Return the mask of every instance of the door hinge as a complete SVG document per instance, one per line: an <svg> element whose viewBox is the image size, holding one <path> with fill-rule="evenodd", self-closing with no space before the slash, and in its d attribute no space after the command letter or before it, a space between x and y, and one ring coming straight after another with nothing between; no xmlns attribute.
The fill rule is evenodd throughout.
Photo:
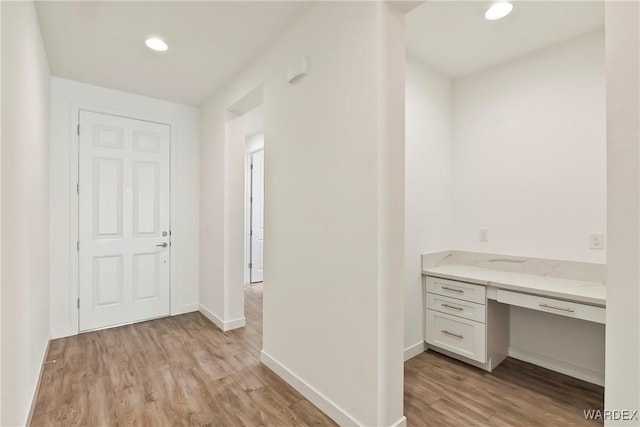
<svg viewBox="0 0 640 427"><path fill-rule="evenodd" d="M80 126L78 123L77 128L77 135L80 135Z"/></svg>
<svg viewBox="0 0 640 427"><path fill-rule="evenodd" d="M251 195L250 197L250 203L254 202L253 201L253 197Z"/></svg>
<svg viewBox="0 0 640 427"><path fill-rule="evenodd" d="M80 240L77 240L76 243L76 248L79 252L80 250Z"/></svg>
<svg viewBox="0 0 640 427"><path fill-rule="evenodd" d="M77 192L79 195L79 181L77 184Z"/></svg>
<svg viewBox="0 0 640 427"><path fill-rule="evenodd" d="M79 310L80 306L80 300L78 297L77 302L77 307Z"/></svg>
<svg viewBox="0 0 640 427"><path fill-rule="evenodd" d="M248 265L249 269L252 269L252 263L249 263Z"/></svg>
<svg viewBox="0 0 640 427"><path fill-rule="evenodd" d="M249 235L252 236L253 235L253 231L251 229Z"/></svg>
<svg viewBox="0 0 640 427"><path fill-rule="evenodd" d="M250 169L253 169L254 167L254 165L252 164L250 164Z"/></svg>

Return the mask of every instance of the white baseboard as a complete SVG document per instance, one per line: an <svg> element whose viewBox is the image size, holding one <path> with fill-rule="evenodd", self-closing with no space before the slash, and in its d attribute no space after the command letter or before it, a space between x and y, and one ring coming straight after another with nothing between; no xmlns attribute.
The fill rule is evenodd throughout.
<svg viewBox="0 0 640 427"><path fill-rule="evenodd" d="M65 329L51 329L51 340L68 337L76 335L78 335L78 331L77 330Z"/></svg>
<svg viewBox="0 0 640 427"><path fill-rule="evenodd" d="M173 316L189 313L199 311L200 306L198 306L200 305L196 303L194 304L188 304L177 307L175 310L172 310L170 315Z"/></svg>
<svg viewBox="0 0 640 427"><path fill-rule="evenodd" d="M197 304L185 304L170 312L167 316L178 316L182 314L191 313L195 311L199 311L201 305ZM73 336L78 334L78 330L66 329L51 329L51 339L56 340L59 338L64 338ZM166 316L161 316L157 318L159 319ZM142 319L141 322L145 322Z"/></svg>
<svg viewBox="0 0 640 427"><path fill-rule="evenodd" d="M424 340L413 345L406 348L405 347L404 354L404 360L405 362L414 357L426 351L427 347L426 342L425 344Z"/></svg>
<svg viewBox="0 0 640 427"><path fill-rule="evenodd" d="M404 416L395 423L390 426L391 427L407 427L407 418Z"/></svg>
<svg viewBox="0 0 640 427"><path fill-rule="evenodd" d="M220 329L225 332L234 329L244 327L246 324L246 318L243 317L241 318L224 321L211 311L205 307L199 304L199 311L206 317L211 321Z"/></svg>
<svg viewBox="0 0 640 427"><path fill-rule="evenodd" d="M211 311L205 307L201 305L199 305L199 311L207 318L212 322L220 329L224 331L224 321L221 319Z"/></svg>
<svg viewBox="0 0 640 427"><path fill-rule="evenodd" d="M189 304L183 305L174 310L172 310L168 316L174 316L193 312L200 311L201 305L197 304ZM62 338L78 335L79 332L77 330L63 329L51 329L51 340ZM165 317L166 316L161 316L157 318Z"/></svg>
<svg viewBox="0 0 640 427"><path fill-rule="evenodd" d="M573 377L597 385L604 386L605 377L604 372L600 372L559 360L550 357L526 350L516 348L509 346L508 355L513 358Z"/></svg>
<svg viewBox="0 0 640 427"><path fill-rule="evenodd" d="M261 352L261 362L273 371L300 393L329 417L341 426L363 426L364 424L359 422L344 410L318 391L304 380L291 371L263 350ZM407 421L406 417L403 416L398 420L389 427L406 427Z"/></svg>
<svg viewBox="0 0 640 427"><path fill-rule="evenodd" d="M241 317L243 318L239 318L231 320L225 321L225 326L224 331L227 331L239 328L246 326L246 317Z"/></svg>
<svg viewBox="0 0 640 427"><path fill-rule="evenodd" d="M42 378L43 373L44 369L44 363L46 362L50 346L51 340L48 340L46 344L44 353L42 358L42 362L40 366L37 382L35 386L35 390L32 398L32 402L30 408L27 418L26 426L30 426L35 408Z"/></svg>
<svg viewBox="0 0 640 427"><path fill-rule="evenodd" d="M341 408L305 381L292 372L272 357L263 350L261 352L261 362L277 374L323 412L341 426L348 426L363 425Z"/></svg>

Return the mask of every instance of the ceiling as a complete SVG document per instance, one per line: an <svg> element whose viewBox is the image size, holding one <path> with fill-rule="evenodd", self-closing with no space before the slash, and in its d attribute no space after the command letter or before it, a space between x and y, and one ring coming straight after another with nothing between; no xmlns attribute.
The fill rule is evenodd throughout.
<svg viewBox="0 0 640 427"><path fill-rule="evenodd" d="M189 105L200 105L250 62L258 54L274 41L281 32L312 6L313 2L305 1L270 2L260 1L195 2L185 1L172 2L158 1L125 2L78 1L40 1L35 4L52 75L100 86ZM161 37L169 44L169 51L162 53L151 51L144 44L145 39L151 36Z"/></svg>
<svg viewBox="0 0 640 427"><path fill-rule="evenodd" d="M407 52L453 79L517 57L604 27L604 3L599 1L537 1L513 1L514 7L512 13L499 21L487 21L484 17L485 10L494 2L488 1L428 1L408 14L406 21L406 30Z"/></svg>

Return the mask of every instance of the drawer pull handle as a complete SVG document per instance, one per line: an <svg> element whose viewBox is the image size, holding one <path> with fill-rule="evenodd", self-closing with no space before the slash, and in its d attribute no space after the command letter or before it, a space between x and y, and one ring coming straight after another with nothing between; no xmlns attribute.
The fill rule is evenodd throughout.
<svg viewBox="0 0 640 427"><path fill-rule="evenodd" d="M464 290L460 289L450 288L451 287L442 286L443 291L444 290L456 292L460 293L464 293Z"/></svg>
<svg viewBox="0 0 640 427"><path fill-rule="evenodd" d="M450 332L447 330L441 330L442 333L447 335L451 336L461 339L465 338L460 334L457 334Z"/></svg>
<svg viewBox="0 0 640 427"><path fill-rule="evenodd" d="M463 311L465 310L461 307L458 307L454 306L444 303L443 302L442 306L447 308L454 309L459 311Z"/></svg>
<svg viewBox="0 0 640 427"><path fill-rule="evenodd" d="M569 308L565 308L552 306L547 304L539 304L539 306L544 308L553 309L572 313L576 312L573 309Z"/></svg>

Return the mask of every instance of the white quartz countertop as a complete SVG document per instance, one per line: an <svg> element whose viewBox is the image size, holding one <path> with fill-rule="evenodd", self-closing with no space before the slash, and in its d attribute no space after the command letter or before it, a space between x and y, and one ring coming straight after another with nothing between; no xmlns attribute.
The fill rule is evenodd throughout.
<svg viewBox="0 0 640 427"><path fill-rule="evenodd" d="M508 290L584 303L599 306L606 306L606 287L604 283L599 283L568 279L514 272L510 272L467 265L449 264L423 270L423 275L425 275L483 285Z"/></svg>

